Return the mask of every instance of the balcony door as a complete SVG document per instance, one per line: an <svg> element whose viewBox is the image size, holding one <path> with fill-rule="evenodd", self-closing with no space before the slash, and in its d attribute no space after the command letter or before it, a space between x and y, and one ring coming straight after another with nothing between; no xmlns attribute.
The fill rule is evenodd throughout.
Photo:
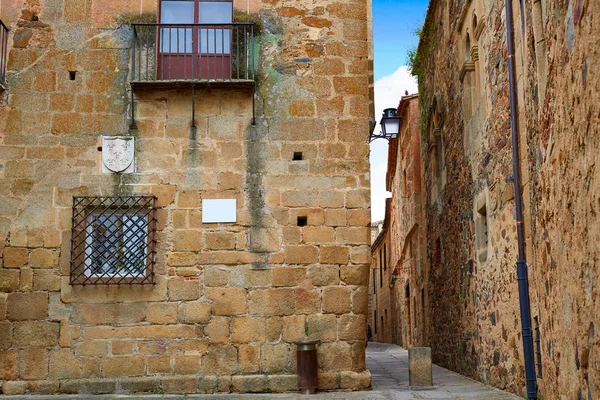
<svg viewBox="0 0 600 400"><path fill-rule="evenodd" d="M180 79L231 79L231 50L232 42L231 27L233 12L232 0L221 0L217 1L209 0L161 0L159 38L160 42L158 58L157 79L161 80Z"/></svg>

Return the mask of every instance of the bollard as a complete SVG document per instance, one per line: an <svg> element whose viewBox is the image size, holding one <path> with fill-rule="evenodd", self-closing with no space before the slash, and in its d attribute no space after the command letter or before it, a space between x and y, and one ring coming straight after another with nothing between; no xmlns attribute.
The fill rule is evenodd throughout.
<svg viewBox="0 0 600 400"><path fill-rule="evenodd" d="M307 340L305 341L299 341L294 343L297 345L297 362L298 386L302 394L315 394L318 384L318 370L316 346L320 341L318 340Z"/></svg>

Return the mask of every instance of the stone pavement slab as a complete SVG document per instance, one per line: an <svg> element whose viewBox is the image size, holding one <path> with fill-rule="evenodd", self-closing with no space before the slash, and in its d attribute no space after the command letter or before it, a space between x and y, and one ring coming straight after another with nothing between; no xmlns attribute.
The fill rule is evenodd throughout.
<svg viewBox="0 0 600 400"><path fill-rule="evenodd" d="M204 395L95 395L9 396L0 396L0 400L152 400L187 400L198 399L207 400L240 399L340 399L435 400L517 400L522 399L515 395L486 385L435 365L433 367L433 381L434 387L429 389L411 389L408 385L408 352L395 345L369 342L367 349L366 360L373 379L371 391L351 392L323 392L310 396L293 393L261 394L226 394Z"/></svg>

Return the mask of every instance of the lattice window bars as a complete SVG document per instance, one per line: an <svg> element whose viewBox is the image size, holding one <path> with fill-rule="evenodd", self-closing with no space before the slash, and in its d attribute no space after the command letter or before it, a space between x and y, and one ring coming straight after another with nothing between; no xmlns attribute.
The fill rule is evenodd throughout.
<svg viewBox="0 0 600 400"><path fill-rule="evenodd" d="M70 285L153 284L156 247L155 233L156 229L156 196L111 196L99 197L81 196L73 198Z"/></svg>

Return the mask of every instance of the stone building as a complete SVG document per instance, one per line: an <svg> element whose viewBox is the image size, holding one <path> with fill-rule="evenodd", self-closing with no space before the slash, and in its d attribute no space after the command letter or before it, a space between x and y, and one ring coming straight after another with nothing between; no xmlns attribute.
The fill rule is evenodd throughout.
<svg viewBox="0 0 600 400"><path fill-rule="evenodd" d="M389 228L391 199L386 200L385 216L379 232L371 248L371 263L369 285L369 317L367 322L370 326L372 334L372 340L376 342L393 343L392 335L393 335L394 314L391 301L392 296L390 283L391 269L389 266L390 232Z"/></svg>
<svg viewBox="0 0 600 400"><path fill-rule="evenodd" d="M369 130L373 123L371 11L368 0L316 1L237 0L229 1L1 0L0 18L10 30L1 53L8 56L0 110L0 382L3 394L36 393L187 393L288 391L296 389L295 340L318 339L319 387L324 390L369 388L370 376L364 365L370 253Z"/></svg>
<svg viewBox="0 0 600 400"><path fill-rule="evenodd" d="M516 270L517 252L517 232L512 160L510 94L505 1L481 0L450 2L431 0L412 69L419 79L424 187L423 192L426 214L427 263L429 266L429 307L432 316L430 337L434 362L495 386L525 395L525 371ZM597 226L600 189L597 167L600 158L598 52L593 50L600 38L598 2L527 0L512 2L516 100L515 122L523 207L524 246L529 276L535 369L540 396L546 399L571 398L596 398L600 392L600 338L595 331L599 323L598 269L600 231Z"/></svg>
<svg viewBox="0 0 600 400"><path fill-rule="evenodd" d="M395 313L393 320L394 326L394 342L406 348L413 346L429 346L429 326L430 312L427 306L429 297L429 287L428 283L430 266L427 260L425 213L424 211L426 204L423 199L423 171L421 159L421 140L419 132L419 101L418 94L401 97L397 112L401 119L398 138L390 140L388 151L388 163L386 180L387 190L392 193L390 212L390 238L390 264L392 268L392 279L393 289L392 302Z"/></svg>

